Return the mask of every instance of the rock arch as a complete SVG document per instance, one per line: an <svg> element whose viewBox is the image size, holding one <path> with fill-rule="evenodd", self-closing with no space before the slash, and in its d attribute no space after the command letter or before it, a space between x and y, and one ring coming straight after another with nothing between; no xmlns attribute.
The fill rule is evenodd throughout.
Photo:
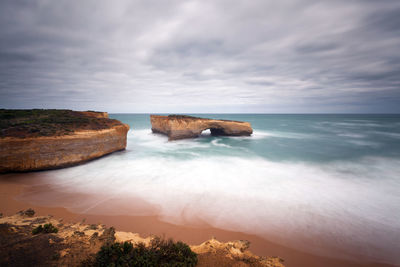
<svg viewBox="0 0 400 267"><path fill-rule="evenodd" d="M189 138L195 138L201 135L201 132L205 130L210 129L212 136L249 136L253 133L250 123L246 122L227 120L220 120L201 118L189 116L177 115L162 116L158 115L152 115L150 116L152 127L152 131L155 133L160 133L168 136L169 140L173 140Z"/></svg>

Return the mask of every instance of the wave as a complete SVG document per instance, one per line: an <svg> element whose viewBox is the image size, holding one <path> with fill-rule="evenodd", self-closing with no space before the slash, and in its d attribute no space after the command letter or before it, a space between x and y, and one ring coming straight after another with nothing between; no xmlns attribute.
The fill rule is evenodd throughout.
<svg viewBox="0 0 400 267"><path fill-rule="evenodd" d="M348 132L341 132L343 133L339 133L336 135L343 137L358 138L365 138L366 136L365 134L361 134Z"/></svg>
<svg viewBox="0 0 400 267"><path fill-rule="evenodd" d="M370 133L379 135L392 138L396 139L400 139L400 133L396 132L391 132L375 131L371 131Z"/></svg>
<svg viewBox="0 0 400 267"><path fill-rule="evenodd" d="M351 128L360 127L387 127L387 126L383 124L375 123L367 121L362 121L357 122L353 120L350 122L336 122L328 121L322 122L319 124L325 125L329 125L335 127L342 127L347 128L347 127Z"/></svg>
<svg viewBox="0 0 400 267"><path fill-rule="evenodd" d="M360 140L347 140L347 142L357 146L361 146L373 148L375 149L381 147L381 144L376 142Z"/></svg>
<svg viewBox="0 0 400 267"><path fill-rule="evenodd" d="M219 139L215 139L210 142L215 146L219 147L232 148L232 146L222 143L221 144Z"/></svg>
<svg viewBox="0 0 400 267"><path fill-rule="evenodd" d="M301 133L291 132L271 131L254 130L254 131L251 137L253 139L275 138L279 138L298 139L308 139L318 137L318 135L316 134L311 134Z"/></svg>
<svg viewBox="0 0 400 267"><path fill-rule="evenodd" d="M312 242L317 235L330 246L338 250L350 248L377 260L391 260L399 264L397 253L400 249L400 180L398 176L400 172L400 160L385 158L364 158L356 162L339 161L323 164L299 162L276 162L256 157L249 158L221 156L206 156L180 159L156 156L138 158L127 156L130 152L110 156L77 167L51 171L43 173L44 182L65 191L76 192L97 196L96 200L83 201L77 206L62 205L77 212L95 213L101 211L92 208L101 205L98 195L105 199L128 199L132 197L143 200L155 209L151 210L163 220L177 224L194 222L200 217L214 227L254 234L285 244L287 238L296 239L300 249L314 251L323 249ZM115 207L121 214L135 215L130 209L126 211ZM146 139L148 133L142 132L139 138ZM180 146L179 142L167 146ZM327 253L333 249L326 249L321 253Z"/></svg>

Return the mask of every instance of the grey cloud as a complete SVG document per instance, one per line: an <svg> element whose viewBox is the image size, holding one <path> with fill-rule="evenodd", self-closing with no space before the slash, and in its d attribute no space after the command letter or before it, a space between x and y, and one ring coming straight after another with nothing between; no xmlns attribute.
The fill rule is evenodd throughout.
<svg viewBox="0 0 400 267"><path fill-rule="evenodd" d="M397 55L400 44L400 5L398 1L279 1L238 1L235 5L230 1L86 1L82 2L37 0L33 1L1 1L0 9L0 107L57 107L81 109L102 109L112 112L205 112L246 112L400 112L400 59Z"/></svg>
<svg viewBox="0 0 400 267"><path fill-rule="evenodd" d="M386 10L380 11L380 10L373 12L367 16L366 15L365 20L364 22L366 26L366 27L370 27L380 32L397 33L400 31L400 7L398 3L392 7Z"/></svg>
<svg viewBox="0 0 400 267"><path fill-rule="evenodd" d="M305 54L315 53L328 52L336 49L339 48L339 45L331 43L308 43L310 44L305 44L299 45L296 49L298 53Z"/></svg>

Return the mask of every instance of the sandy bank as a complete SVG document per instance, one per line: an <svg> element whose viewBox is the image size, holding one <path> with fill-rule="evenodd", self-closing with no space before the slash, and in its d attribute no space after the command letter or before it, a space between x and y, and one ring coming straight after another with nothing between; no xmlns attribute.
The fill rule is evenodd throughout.
<svg viewBox="0 0 400 267"><path fill-rule="evenodd" d="M191 226L180 226L160 221L156 216L110 216L100 215L78 214L72 213L61 207L47 207L34 205L21 201L16 200L17 196L30 189L29 182L24 184L17 183L12 179L7 179L7 175L0 175L0 211L5 216L12 215L20 210L24 210L30 207L34 208L38 215L47 215L51 214L56 218L63 218L65 222L75 223L85 221L85 223L94 224L104 224L108 226L113 226L120 231L132 232L136 233L145 238L151 235L156 235L170 237L191 244L200 244L215 236L219 241L226 242L234 240L246 240L250 241L250 250L256 254L262 256L277 256L284 259L285 266L381 266L391 266L383 264L367 263L360 259L360 262L355 262L339 259L335 259L311 254L288 248L253 235L230 231L223 230L211 227L201 222L195 227ZM69 197L79 198L83 196L78 195ZM51 204L51 200L49 200L49 205Z"/></svg>
<svg viewBox="0 0 400 267"><path fill-rule="evenodd" d="M57 219L51 216L34 216L32 209L20 212L15 215L0 218L0 265L22 266L26 264L38 266L54 265L59 266L78 266L84 261L93 258L103 245L118 242L130 242L135 246L141 243L149 247L154 236L142 237L137 233L117 231L112 227L108 228L103 224L67 223L61 219ZM259 257L249 251L249 242L240 240L223 243L215 239L211 239L199 245L190 247L197 254L198 262L197 266L249 266L284 267L283 260L276 257ZM46 224L54 227L54 232L34 234L33 230Z"/></svg>

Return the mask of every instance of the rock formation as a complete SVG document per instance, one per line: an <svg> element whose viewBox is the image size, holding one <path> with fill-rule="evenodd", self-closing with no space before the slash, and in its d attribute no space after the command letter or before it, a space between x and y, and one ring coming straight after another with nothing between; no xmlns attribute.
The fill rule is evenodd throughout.
<svg viewBox="0 0 400 267"><path fill-rule="evenodd" d="M0 173L51 169L75 165L117 151L125 149L127 141L127 133L130 127L116 120L104 119L108 117L107 113L93 113L85 114L92 118L91 123L95 123L98 119L110 121L106 128L94 130L82 129L74 129L71 133L63 135L15 137L9 136L0 138Z"/></svg>
<svg viewBox="0 0 400 267"><path fill-rule="evenodd" d="M164 116L156 115L150 115L153 133L160 133L168 136L169 140L173 140L198 137L203 130L210 129L212 135L217 136L250 136L253 131L250 123L246 122L226 120L220 120L201 118L189 116L175 115Z"/></svg>
<svg viewBox="0 0 400 267"><path fill-rule="evenodd" d="M28 216L22 211L15 215L4 217L0 216L0 256L0 266L92 266L87 262L98 252L102 246L116 242L129 242L136 246L141 243L148 247L155 236L142 237L137 233L117 231L112 227L108 228L104 225L98 224L71 223L49 216ZM237 266L248 267L252 266L267 267L284 267L283 260L277 257L260 257L249 251L249 242L241 240L223 243L215 239L211 239L199 245L190 246L191 250L197 254L198 262L197 267L220 266ZM33 235L31 231L39 225L50 224L57 228L57 232Z"/></svg>
<svg viewBox="0 0 400 267"><path fill-rule="evenodd" d="M272 267L284 267L284 260L278 257L261 257L254 254L249 250L250 242L245 240L230 241L225 243L212 238L213 239L208 240L197 246L191 246L192 251L193 251L199 255L199 263L204 266L249 266Z"/></svg>

